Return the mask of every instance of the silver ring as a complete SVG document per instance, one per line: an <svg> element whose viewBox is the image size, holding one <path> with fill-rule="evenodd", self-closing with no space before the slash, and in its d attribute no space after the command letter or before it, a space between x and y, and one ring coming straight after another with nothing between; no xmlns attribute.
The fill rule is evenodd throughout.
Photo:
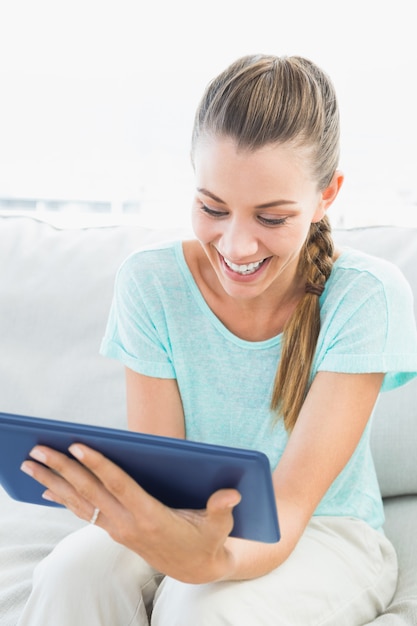
<svg viewBox="0 0 417 626"><path fill-rule="evenodd" d="M96 507L94 510L93 514L90 520L89 519L89 523L94 525L96 522L100 512L100 509Z"/></svg>

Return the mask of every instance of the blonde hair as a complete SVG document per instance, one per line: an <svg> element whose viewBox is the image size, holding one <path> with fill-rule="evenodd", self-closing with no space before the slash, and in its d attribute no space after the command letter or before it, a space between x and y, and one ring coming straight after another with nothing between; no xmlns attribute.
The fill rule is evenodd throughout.
<svg viewBox="0 0 417 626"><path fill-rule="evenodd" d="M233 139L239 148L255 150L268 144L287 144L304 150L313 176L320 190L325 190L332 180L339 161L339 116L336 95L331 81L323 71L309 60L301 57L277 57L268 55L244 56L232 64L208 85L196 113L192 139L192 155L201 136L221 136ZM317 286L304 294L284 329L282 351L272 393L271 408L278 415L282 416L288 431L294 427L309 387L311 369L320 328L320 310L318 296L331 272L334 248L328 218L324 217L320 222L312 223L300 257L298 271L308 284Z"/></svg>

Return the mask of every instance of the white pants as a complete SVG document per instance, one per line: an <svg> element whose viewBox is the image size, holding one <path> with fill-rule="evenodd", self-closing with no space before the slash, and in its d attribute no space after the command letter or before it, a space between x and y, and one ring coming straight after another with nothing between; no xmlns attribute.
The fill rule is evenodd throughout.
<svg viewBox="0 0 417 626"><path fill-rule="evenodd" d="M397 576L397 562L393 547L385 537L360 521L348 518L314 517L296 548L284 564L269 574L254 580L193 585L182 583L158 573L139 557L114 541L100 528L89 526L66 537L35 570L33 590L18 626L176 626L364 626L387 607L395 592Z"/></svg>

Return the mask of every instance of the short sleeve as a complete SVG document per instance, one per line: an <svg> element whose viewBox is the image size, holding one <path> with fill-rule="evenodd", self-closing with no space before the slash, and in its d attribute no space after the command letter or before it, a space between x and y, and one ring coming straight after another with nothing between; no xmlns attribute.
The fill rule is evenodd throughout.
<svg viewBox="0 0 417 626"><path fill-rule="evenodd" d="M324 303L322 313L322 328L317 359L317 371L335 371L349 373L362 373L381 372L385 374L382 390L386 391L405 384L417 375L417 335L411 288L398 268L387 262L378 260L369 268L361 267L353 269L341 268L330 288L329 302Z"/></svg>
<svg viewBox="0 0 417 626"><path fill-rule="evenodd" d="M131 369L145 375L160 378L176 378L170 353L167 323L164 314L164 309L158 285L161 272L156 261L157 255L142 251L132 255L123 263L116 276L113 299L105 332L100 349L101 354L118 360Z"/></svg>

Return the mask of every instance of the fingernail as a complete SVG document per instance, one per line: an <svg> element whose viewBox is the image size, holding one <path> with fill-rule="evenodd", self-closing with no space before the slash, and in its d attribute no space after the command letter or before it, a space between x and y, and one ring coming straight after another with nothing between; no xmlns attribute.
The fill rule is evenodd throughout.
<svg viewBox="0 0 417 626"><path fill-rule="evenodd" d="M228 506L231 508L233 508L237 506L241 501L241 495L239 494L236 498L234 502L230 503Z"/></svg>
<svg viewBox="0 0 417 626"><path fill-rule="evenodd" d="M25 473L30 476L33 476L33 472L29 465L25 462L24 461L20 467L21 471Z"/></svg>
<svg viewBox="0 0 417 626"><path fill-rule="evenodd" d="M84 453L80 447L76 444L72 444L69 448L69 450L73 456L79 460L83 459L84 455Z"/></svg>
<svg viewBox="0 0 417 626"><path fill-rule="evenodd" d="M55 501L53 497L51 495L49 491L46 491L42 493L42 498L48 501L52 501L53 502Z"/></svg>
<svg viewBox="0 0 417 626"><path fill-rule="evenodd" d="M42 463L46 463L46 455L37 448L35 448L31 450L29 454L32 458Z"/></svg>

